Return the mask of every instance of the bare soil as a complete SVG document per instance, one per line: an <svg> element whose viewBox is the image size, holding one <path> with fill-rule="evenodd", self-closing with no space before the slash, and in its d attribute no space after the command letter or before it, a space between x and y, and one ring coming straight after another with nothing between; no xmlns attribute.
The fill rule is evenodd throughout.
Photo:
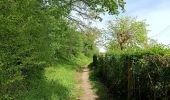
<svg viewBox="0 0 170 100"><path fill-rule="evenodd" d="M94 93L92 89L92 85L90 84L89 77L89 69L86 67L85 67L81 70L80 74L77 74L80 76L76 76L80 78L77 78L81 80L81 82L76 86L78 86L80 90L80 87L83 91L82 96L81 94L80 98L77 98L77 100L97 100L98 96Z"/></svg>

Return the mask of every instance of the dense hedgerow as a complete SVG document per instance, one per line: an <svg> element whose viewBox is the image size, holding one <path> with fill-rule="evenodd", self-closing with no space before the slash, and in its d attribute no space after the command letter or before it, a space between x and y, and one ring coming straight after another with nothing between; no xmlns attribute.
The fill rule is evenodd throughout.
<svg viewBox="0 0 170 100"><path fill-rule="evenodd" d="M170 98L168 95L170 92L170 50L168 49L163 49L158 47L154 47L146 50L143 50L135 52L127 52L127 51L123 53L121 52L113 54L106 55L102 55L98 56L95 68L94 69L95 75L99 78L100 78L103 83L107 86L112 94L119 99L127 98L130 100L145 100L156 99L163 100L161 99L167 100Z"/></svg>
<svg viewBox="0 0 170 100"><path fill-rule="evenodd" d="M80 55L84 55L83 53L85 46L83 45L91 42L85 43L89 40L83 41L87 38L80 32L78 32L76 26L69 21L63 16L67 16L70 12L67 12L67 7L62 7L60 2L57 0L53 5L47 6L42 2L45 0L2 0L0 3L1 12L0 17L0 59L0 100L7 100L19 98L24 91L28 91L28 87L30 87L33 83L34 79L44 79L44 68L53 64L59 63L59 60L70 61L70 59L76 58ZM86 50L91 51L91 47L86 47ZM91 44L95 44L92 41Z"/></svg>

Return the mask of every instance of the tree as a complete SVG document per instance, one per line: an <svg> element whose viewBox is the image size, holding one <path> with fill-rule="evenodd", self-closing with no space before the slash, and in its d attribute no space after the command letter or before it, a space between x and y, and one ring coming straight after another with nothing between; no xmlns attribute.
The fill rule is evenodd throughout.
<svg viewBox="0 0 170 100"><path fill-rule="evenodd" d="M92 57L93 54L98 52L97 45L96 45L98 41L96 40L100 37L101 33L100 30L96 28L89 28L91 29L86 29L84 35L84 51L82 52L84 52L86 56Z"/></svg>
<svg viewBox="0 0 170 100"><path fill-rule="evenodd" d="M95 12L95 14L107 11L111 14L115 14L118 13L118 6L124 9L124 4L123 0L90 0L1 0L0 28L0 89L0 99L6 100L11 99L16 99L13 94L17 91L23 90L28 87L26 84L28 85L26 80L31 79L38 76L39 77L42 73L45 67L55 62L56 62L55 58L60 59L75 57L84 51L84 46L85 40L94 40L89 36L85 36L81 32L77 31L77 27L75 27L75 24L82 26L85 26L75 17L71 17L75 14L72 14L73 11L78 12L82 16L86 16L90 19L98 19L97 15L93 15L92 13ZM94 41L92 42L92 47L94 47ZM69 22L74 22L73 24Z"/></svg>
<svg viewBox="0 0 170 100"><path fill-rule="evenodd" d="M125 3L124 0L43 0L44 2L45 7L56 7L61 9L56 11L63 11L62 15L66 18L72 22L73 22L81 29L88 27L84 21L81 19L90 20L94 20L99 19L101 22L102 18L100 17L100 13L104 13L107 12L112 15L117 14L119 14L120 8L123 11L125 11L124 7ZM80 16L75 16L78 15Z"/></svg>
<svg viewBox="0 0 170 100"><path fill-rule="evenodd" d="M34 76L36 72L37 74L40 72L39 69L43 69L45 65L49 64L50 58L50 54L51 48L49 48L50 42L47 32L48 32L47 25L48 22L46 14L43 12L40 6L40 2L36 0L29 0L25 1L21 0L3 0L1 1L2 11L0 17L0 22L2 23L0 26L1 30L0 37L0 87L0 99L10 99L11 95L13 95L17 90L25 88L23 85L23 80L31 75Z"/></svg>
<svg viewBox="0 0 170 100"><path fill-rule="evenodd" d="M129 48L133 48L133 49L138 47L140 48L144 48L147 44L148 39L147 36L147 30L146 28L147 24L143 21L137 21L136 18L129 17L119 18L117 17L116 19L109 23L109 27L108 27L112 34L113 39L110 41L110 45L108 45L112 48L110 49L114 49L112 47L116 45L120 48L120 50L128 49Z"/></svg>

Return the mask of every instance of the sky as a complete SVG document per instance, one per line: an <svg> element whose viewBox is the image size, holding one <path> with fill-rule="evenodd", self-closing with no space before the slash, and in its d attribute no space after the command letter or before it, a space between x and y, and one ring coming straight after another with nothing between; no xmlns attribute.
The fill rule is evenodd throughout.
<svg viewBox="0 0 170 100"><path fill-rule="evenodd" d="M138 20L146 20L146 24L148 24L150 25L146 28L150 31L148 31L148 36L151 38L155 39L160 43L166 44L170 44L170 0L125 0L126 4L125 6L126 12L122 13L119 14L120 17L127 16L137 17ZM104 21L95 23L95 25L101 29L106 29L107 27L107 23L109 20L113 20L115 16L110 16L112 15L104 14L106 15L102 15L103 20Z"/></svg>

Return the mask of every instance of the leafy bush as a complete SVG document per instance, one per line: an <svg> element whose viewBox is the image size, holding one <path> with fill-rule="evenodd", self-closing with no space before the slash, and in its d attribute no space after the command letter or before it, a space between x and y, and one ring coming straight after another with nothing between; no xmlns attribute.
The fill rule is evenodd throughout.
<svg viewBox="0 0 170 100"><path fill-rule="evenodd" d="M97 63L97 64L94 69L95 75L100 78L103 83L108 87L111 93L115 95L118 99L128 98L130 100L138 100L159 99L163 99L168 100L169 97L168 94L170 91L170 57L169 52L170 50L167 48L158 47L154 47L146 50L143 50L135 52L127 52L129 51L116 53L115 54L103 55L98 56Z"/></svg>
<svg viewBox="0 0 170 100"><path fill-rule="evenodd" d="M82 33L78 32L76 27L73 27L76 25L70 25L68 20L62 17L66 14L65 8L58 6L60 5L59 1L55 2L55 6L44 6L42 0L26 0L28 1L20 0L1 0L1 6L2 10L0 16L0 23L2 23L0 26L0 85L0 99L14 99L18 96L14 96L14 94L19 95L18 91L19 92L27 91L30 83L29 81L35 78L43 78L44 70L45 67L59 62L59 60L70 60L71 58L75 58L82 54L84 48L83 43L84 45L84 37Z"/></svg>

